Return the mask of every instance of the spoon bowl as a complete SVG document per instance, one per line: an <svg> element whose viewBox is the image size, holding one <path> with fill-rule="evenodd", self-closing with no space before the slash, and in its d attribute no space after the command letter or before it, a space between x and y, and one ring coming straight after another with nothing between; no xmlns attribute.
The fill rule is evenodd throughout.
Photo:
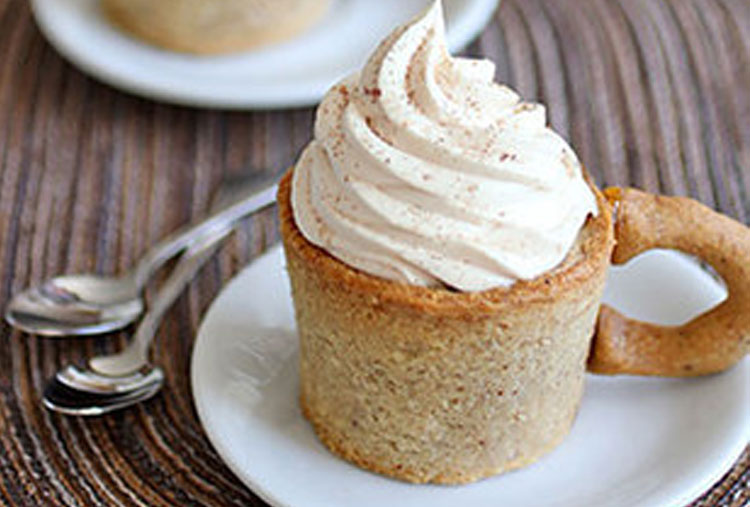
<svg viewBox="0 0 750 507"><path fill-rule="evenodd" d="M78 392L94 395L122 395L142 390L147 387L163 382L164 375L161 369L149 364L136 371L122 376L112 376L99 373L91 368L83 368L73 365L69 365L58 372L53 379L52 383L60 384Z"/></svg>
<svg viewBox="0 0 750 507"><path fill-rule="evenodd" d="M117 353L90 358L85 367L68 366L59 371L48 384L43 396L43 403L48 409L72 415L98 415L124 408L143 401L155 395L160 389L164 381L164 372L149 361L149 351L163 316L185 287L230 231L226 229L203 237L189 248L182 256L171 274L157 294L151 307L140 322L133 338L126 348Z"/></svg>
<svg viewBox="0 0 750 507"><path fill-rule="evenodd" d="M149 378L138 387L120 392L105 393L88 391L85 384L77 384L73 386L61 380L59 375L55 376L45 389L43 397L43 404L48 409L68 415L83 416L97 416L118 410L146 400L156 395L160 390L164 380L163 372L155 367L150 374L143 379Z"/></svg>
<svg viewBox="0 0 750 507"><path fill-rule="evenodd" d="M54 278L37 287L33 287L14 296L6 308L5 319L12 326L29 333L48 336L85 335L104 333L125 327L136 319L143 312L144 304L138 289L128 280L99 277L92 275L68 275Z"/></svg>

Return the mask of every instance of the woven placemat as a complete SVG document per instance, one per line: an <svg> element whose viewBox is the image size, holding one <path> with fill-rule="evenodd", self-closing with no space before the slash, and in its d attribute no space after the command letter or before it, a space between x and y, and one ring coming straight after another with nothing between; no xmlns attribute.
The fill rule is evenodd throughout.
<svg viewBox="0 0 750 507"><path fill-rule="evenodd" d="M279 173L292 162L311 134L312 110L230 113L172 107L129 96L91 80L63 61L38 33L25 0L0 0L0 261L1 305L13 292L53 274L78 271L121 272L158 239L205 210L212 191L226 175L260 167ZM656 192L690 195L747 223L750 207L750 8L749 0L505 0L494 19L468 53L490 57L498 63L498 78L516 87L526 97L547 103L552 125L570 140L600 184L633 185ZM0 503L26 505L263 505L223 464L205 438L192 405L188 376L191 347L201 316L222 285L277 235L273 213L260 215L226 246L180 299L162 327L155 355L167 374L163 395L137 408L101 418L79 419L49 413L38 403L45 382L62 364L122 346L127 332L103 340L87 339L64 341L32 339L3 325L0 343ZM746 506L750 501L750 453L746 454L696 505Z"/></svg>

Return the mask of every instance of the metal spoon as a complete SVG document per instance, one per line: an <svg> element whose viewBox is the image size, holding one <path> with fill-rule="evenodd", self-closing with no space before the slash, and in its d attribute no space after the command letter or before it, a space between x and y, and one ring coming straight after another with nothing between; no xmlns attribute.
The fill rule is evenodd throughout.
<svg viewBox="0 0 750 507"><path fill-rule="evenodd" d="M43 403L49 409L71 415L98 415L127 407L153 397L160 389L165 378L161 369L151 364L148 358L149 349L163 316L204 263L214 252L220 242L230 231L214 232L194 244L183 254L174 270L157 294L149 311L145 314L136 331L134 338L124 350L116 354L96 357L89 360L87 367L68 366L58 372L47 385L43 397Z"/></svg>
<svg viewBox="0 0 750 507"><path fill-rule="evenodd" d="M143 311L144 306L141 294L153 273L168 260L191 245L198 238L230 228L237 221L273 203L275 199L277 186L268 181L261 185L255 177L254 182L242 184L232 181L222 185L221 193L228 190L235 196L234 200L224 204L224 208L195 225L175 232L150 249L131 271L119 277L104 277L91 274L67 275L53 278L14 296L6 309L5 318L10 325L30 333L48 336L65 336L98 334L122 328L133 322ZM259 190L248 196L248 186ZM244 198L237 201L237 194Z"/></svg>
<svg viewBox="0 0 750 507"><path fill-rule="evenodd" d="M146 400L152 397L160 390L163 380L163 374L161 370L155 369L152 379L141 388L120 394L91 394L71 388L60 382L54 380L48 384L43 397L43 404L49 409L69 415L90 416L100 415L120 409Z"/></svg>

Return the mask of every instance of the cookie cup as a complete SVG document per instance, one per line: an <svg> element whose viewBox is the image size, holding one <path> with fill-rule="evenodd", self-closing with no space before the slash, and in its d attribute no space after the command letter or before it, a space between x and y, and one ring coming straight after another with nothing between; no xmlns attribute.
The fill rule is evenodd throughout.
<svg viewBox="0 0 750 507"><path fill-rule="evenodd" d="M320 440L334 453L364 468L405 481L454 484L470 482L530 464L558 445L570 430L582 396L587 358L613 245L613 229L610 208L594 185L600 214L588 219L570 253L559 267L530 281L519 281L510 287L470 293L408 285L379 278L349 267L305 239L295 224L290 202L291 170L282 178L278 196L281 232L291 286L300 345L300 405Z"/></svg>

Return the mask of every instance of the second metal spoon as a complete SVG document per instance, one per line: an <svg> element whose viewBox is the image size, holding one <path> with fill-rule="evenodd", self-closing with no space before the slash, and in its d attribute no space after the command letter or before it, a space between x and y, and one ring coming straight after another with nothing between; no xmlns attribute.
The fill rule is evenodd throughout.
<svg viewBox="0 0 750 507"><path fill-rule="evenodd" d="M48 409L71 415L99 415L142 402L158 393L164 381L164 375L161 369L151 364L148 358L150 347L163 316L204 263L214 252L229 231L221 231L203 237L184 253L162 288L158 292L150 308L141 321L130 344L120 352L112 355L93 357L84 368L70 365L58 372L47 385L43 397L43 403Z"/></svg>

